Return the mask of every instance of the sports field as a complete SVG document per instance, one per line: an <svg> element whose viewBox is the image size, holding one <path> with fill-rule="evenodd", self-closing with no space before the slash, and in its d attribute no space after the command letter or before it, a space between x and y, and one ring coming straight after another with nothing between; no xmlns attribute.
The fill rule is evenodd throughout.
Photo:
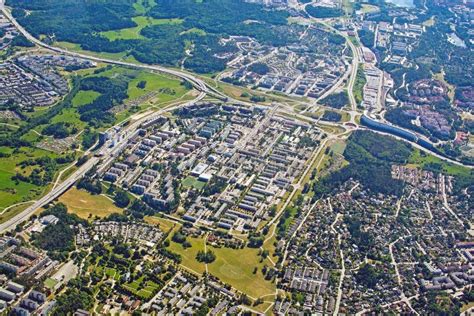
<svg viewBox="0 0 474 316"><path fill-rule="evenodd" d="M239 249L207 247L215 253L216 257L215 261L208 265L209 273L217 277L222 281L231 285L238 290L245 293L255 299L262 296L275 294L276 290L275 284L265 280L261 270L265 264L269 267L273 265L266 259L260 262L259 250L252 248ZM257 266L257 273L252 273Z"/></svg>

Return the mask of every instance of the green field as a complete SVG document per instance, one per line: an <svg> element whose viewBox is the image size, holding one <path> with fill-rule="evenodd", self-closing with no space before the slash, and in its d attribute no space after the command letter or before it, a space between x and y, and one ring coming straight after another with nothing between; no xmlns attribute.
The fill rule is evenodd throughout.
<svg viewBox="0 0 474 316"><path fill-rule="evenodd" d="M220 248L209 246L206 248L213 251L216 256L216 260L208 265L208 272L226 283L254 298L258 298L261 296L275 294L276 288L275 284L265 280L261 270L264 265L272 267L272 263L267 259L260 263L261 257L258 255L259 249L253 248L235 249L222 247ZM181 265L191 270L201 274L205 272L205 264L199 262L195 259L198 251L204 251L204 237L196 238L188 237L187 240L191 243L192 247L186 249L181 245L170 240L170 245L167 249L173 252L181 255L182 259ZM265 245L265 249L274 250L270 243L275 239L270 239ZM258 270L255 275L253 271L256 266Z"/></svg>
<svg viewBox="0 0 474 316"><path fill-rule="evenodd" d="M44 282L44 286L49 289L53 289L56 285L58 282L56 280L49 278L47 278Z"/></svg>
<svg viewBox="0 0 474 316"><path fill-rule="evenodd" d="M137 14L144 15L148 10L156 5L156 4L155 0L148 0L146 4L144 0L137 0L133 5L134 8L137 13Z"/></svg>
<svg viewBox="0 0 474 316"><path fill-rule="evenodd" d="M189 34L194 34L202 36L205 36L207 34L204 30L197 28L192 28L190 29L185 31L180 34L180 35Z"/></svg>
<svg viewBox="0 0 474 316"><path fill-rule="evenodd" d="M73 187L65 193L59 198L59 202L63 203L68 207L68 211L79 216L84 219L92 219L96 216L103 218L113 213L122 213L123 209L116 207L110 199L102 195L93 195L83 190L79 190Z"/></svg>
<svg viewBox="0 0 474 316"><path fill-rule="evenodd" d="M83 105L93 102L96 98L100 96L100 93L92 90L85 91L81 89L74 97L72 100L72 104L73 108L66 108L62 110L59 114L52 118L51 123L57 123L61 122L68 123L72 124L80 130L85 128L88 124L80 120L80 115L77 111L76 108Z"/></svg>
<svg viewBox="0 0 474 316"><path fill-rule="evenodd" d="M80 90L74 97L72 101L72 105L75 107L91 103L93 101L102 94L92 90L84 91Z"/></svg>
<svg viewBox="0 0 474 316"><path fill-rule="evenodd" d="M276 288L275 284L269 281L265 280L261 270L264 265L271 267L271 263L266 259L261 264L258 254L259 249L251 248L238 249L226 248L217 248L209 246L208 249L210 249L216 254L216 260L208 265L209 273L217 277L222 281L231 285L238 290L254 298L258 298L262 296L275 294ZM253 271L256 266L258 270L254 275ZM268 296L266 299L271 300Z"/></svg>
<svg viewBox="0 0 474 316"><path fill-rule="evenodd" d="M153 91L158 91L158 102L167 102L183 96L188 90L181 84L181 80L157 74L144 71L140 71L136 75L134 79L130 81L129 85L128 90L129 99L134 99ZM142 81L146 82L145 88L141 89L137 87L137 84Z"/></svg>
<svg viewBox="0 0 474 316"><path fill-rule="evenodd" d="M64 109L57 115L51 119L51 123L69 123L74 126L80 130L86 127L87 123L80 120L80 114L73 108L67 108L65 109ZM45 125L44 124L43 128L47 126Z"/></svg>
<svg viewBox="0 0 474 316"><path fill-rule="evenodd" d="M200 181L194 177L190 176L189 176L182 181L183 188L184 187L193 187L196 189L200 190L207 184L204 182Z"/></svg>
<svg viewBox="0 0 474 316"><path fill-rule="evenodd" d="M130 283L124 284L123 286L136 295L144 299L150 299L152 296L154 291L158 290L160 286L152 281L144 281L145 276L141 276L140 278Z"/></svg>
<svg viewBox="0 0 474 316"><path fill-rule="evenodd" d="M116 66L101 72L91 75L93 77L102 77L115 78L119 76L125 76L130 79L127 92L129 97L126 101L135 99L151 92L157 92L158 103L171 101L181 97L189 90L182 84L180 79L143 70L134 70ZM145 81L145 87L141 88L137 87L138 83L142 81Z"/></svg>
<svg viewBox="0 0 474 316"><path fill-rule="evenodd" d="M346 147L346 143L345 142L341 140L336 140L331 146L331 150L335 153L341 155L343 154Z"/></svg>
<svg viewBox="0 0 474 316"><path fill-rule="evenodd" d="M165 233L167 233L171 231L172 230L177 230L182 226L180 223L176 223L172 221L165 218L154 216L146 216L144 219L148 224L157 225L160 230Z"/></svg>
<svg viewBox="0 0 474 316"><path fill-rule="evenodd" d="M31 169L27 168L21 169L16 165L25 160L32 159L45 156L49 156L53 158L58 157L55 154L41 149L21 147L20 149L16 150L6 147L0 147L0 152L10 154L12 155L9 157L4 157L0 158L0 211L9 206L17 203L32 200L37 198L42 194L45 188L21 181L17 183L11 179L17 172L27 175ZM4 216L0 216L0 221L5 220Z"/></svg>
<svg viewBox="0 0 474 316"><path fill-rule="evenodd" d="M142 39L144 38L140 33L142 29L149 26L165 24L178 24L182 23L182 19L156 19L149 17L142 16L138 16L131 19L138 25L135 27L122 29L118 30L115 30L99 33L103 36L112 41L119 39L125 40L136 39Z"/></svg>
<svg viewBox="0 0 474 316"><path fill-rule="evenodd" d="M358 107L361 103L363 99L363 89L367 81L364 74L363 65L359 63L359 66L354 84L353 89L353 94Z"/></svg>
<svg viewBox="0 0 474 316"><path fill-rule="evenodd" d="M442 160L432 155L422 153L419 149L414 149L409 159L409 164L419 167L423 167L429 164L440 164L442 167L442 171L450 175L456 176L459 175L465 175L469 174L470 170L468 168L450 163Z"/></svg>
<svg viewBox="0 0 474 316"><path fill-rule="evenodd" d="M131 59L128 58L128 53L126 52L113 53L101 52L96 52L84 50L81 48L80 44L72 43L71 42L59 41L60 42L55 42L54 45L67 50L79 52L85 52L90 55L103 58L107 58L116 60L135 61L133 58Z"/></svg>
<svg viewBox="0 0 474 316"><path fill-rule="evenodd" d="M192 246L185 249L181 244L173 242L170 238L170 246L167 248L170 250L181 255L182 259L181 265L187 268L200 274L205 273L205 264L201 263L196 260L196 256L199 251L204 251L204 238L196 238L188 237L186 241L189 241Z"/></svg>

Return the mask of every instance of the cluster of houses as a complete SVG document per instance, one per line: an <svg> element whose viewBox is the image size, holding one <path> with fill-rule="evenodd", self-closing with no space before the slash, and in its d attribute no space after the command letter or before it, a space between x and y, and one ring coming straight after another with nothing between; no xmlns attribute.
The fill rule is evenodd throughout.
<svg viewBox="0 0 474 316"><path fill-rule="evenodd" d="M16 315L28 315L43 312L49 308L46 299L46 294L35 290L30 290L25 286L12 281L12 277L18 277L24 280L31 280L35 282L41 281L49 276L58 263L52 260L45 254L22 243L20 240L13 237L4 236L0 238L0 268L4 274L0 274L0 311L5 311L7 308Z"/></svg>
<svg viewBox="0 0 474 316"><path fill-rule="evenodd" d="M3 73L0 77L0 103L5 104L9 102L13 102L23 107L49 106L54 103L59 95L52 84L28 71L25 70L12 61L7 61L0 64L0 73Z"/></svg>
<svg viewBox="0 0 474 316"><path fill-rule="evenodd" d="M58 67L66 69L75 70L90 68L96 67L95 63L79 58L60 55L46 55L29 54L18 57L16 60L20 66L27 69L32 73L36 75L40 78L51 84L53 88L59 95L63 95L67 93L69 89L67 79L55 70Z"/></svg>
<svg viewBox="0 0 474 316"><path fill-rule="evenodd" d="M195 314L211 297L218 298L216 303L209 311L209 315L218 315L230 311L235 304L236 296L233 292L227 289L218 283L211 280L205 283L195 277L183 272L178 272L166 286L159 291L152 300L147 303L146 307L149 311L160 314L189 315Z"/></svg>
<svg viewBox="0 0 474 316"><path fill-rule="evenodd" d="M267 91L273 91L313 98L317 98L337 82L347 69L347 65L342 58L342 47L328 41L328 33L324 30L317 27L310 27L306 30L301 32L302 43L278 48L267 47L256 42L252 38L240 37L235 40L244 56L239 55L233 60L229 62L229 66L234 69L223 77L226 81L238 82L243 85L256 86Z"/></svg>
<svg viewBox="0 0 474 316"><path fill-rule="evenodd" d="M3 14L4 13L0 13L0 50L6 49L11 43L14 38L18 35L18 31L17 30L14 26Z"/></svg>
<svg viewBox="0 0 474 316"><path fill-rule="evenodd" d="M0 258L1 256L0 267L3 271L6 271L15 275L33 278L36 280L43 280L53 270L57 263L49 258L47 255L39 251L29 247L18 239L4 236L0 238Z"/></svg>
<svg viewBox="0 0 474 316"><path fill-rule="evenodd" d="M151 207L171 213L180 205L185 205L185 211L177 214L184 220L196 225L244 231L257 227L261 220L267 217L269 208L278 203L289 189L291 184L302 172L321 136L320 131L307 125L286 119L258 109L248 110L237 106L222 104L193 104L181 110L177 121L172 121L163 117L153 120L152 124L146 124L131 139L117 159L99 168L99 177L122 187L139 196Z"/></svg>
<svg viewBox="0 0 474 316"><path fill-rule="evenodd" d="M79 228L79 233L76 237L76 244L83 246L90 244L92 241L117 238L125 242L130 242L134 241L140 243L149 248L155 247L159 241L161 241L163 234L160 230L153 226L142 223L116 222L107 221L103 222L94 222L91 228L87 229L81 226Z"/></svg>
<svg viewBox="0 0 474 316"><path fill-rule="evenodd" d="M2 75L0 78L0 104L11 102L20 106L30 108L40 106L48 106L56 102L59 97L67 93L69 88L67 79L60 74L56 69L59 67L66 69L79 69L93 67L94 63L73 57L68 57L57 55L42 55L26 54L15 59L0 63L0 71Z"/></svg>

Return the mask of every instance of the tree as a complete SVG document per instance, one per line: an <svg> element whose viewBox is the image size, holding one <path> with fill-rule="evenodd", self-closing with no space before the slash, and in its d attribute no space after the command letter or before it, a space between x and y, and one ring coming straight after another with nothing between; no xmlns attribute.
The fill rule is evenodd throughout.
<svg viewBox="0 0 474 316"><path fill-rule="evenodd" d="M130 203L130 199L127 193L126 193L122 191L118 191L115 195L114 197L114 201L117 206L123 208L127 207Z"/></svg>
<svg viewBox="0 0 474 316"><path fill-rule="evenodd" d="M196 258L197 261L202 262L208 264L213 262L214 260L215 262L216 257L213 251L209 250L206 252L202 251L198 251Z"/></svg>

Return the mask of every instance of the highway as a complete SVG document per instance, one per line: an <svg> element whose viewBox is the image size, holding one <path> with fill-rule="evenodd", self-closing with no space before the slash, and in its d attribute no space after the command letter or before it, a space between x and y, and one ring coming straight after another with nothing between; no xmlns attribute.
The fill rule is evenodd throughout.
<svg viewBox="0 0 474 316"><path fill-rule="evenodd" d="M92 157L63 182L55 186L51 191L20 213L8 220L0 224L0 234L13 229L20 223L27 219L43 206L49 203L59 197L80 179L90 170L95 166L99 165L106 165L112 161L120 153L134 133L141 125L143 123L153 118L166 112L174 110L202 100L207 95L202 91L195 99L175 106L164 108L155 112L149 110L149 115L138 114L141 118L137 120L118 133L120 140L115 146L111 147L112 142L111 140L105 143L99 152L101 156L106 157L104 160L94 156Z"/></svg>
<svg viewBox="0 0 474 316"><path fill-rule="evenodd" d="M4 0L0 0L0 10L5 16L18 30L22 35L35 44L39 46L55 52L75 57L77 57L93 61L128 67L154 71L174 76L190 82L196 89L218 99L226 100L229 98L213 87L204 82L204 81L189 73L160 66L154 65L148 65L133 63L98 57L76 52L72 52L66 49L61 48L49 45L36 38L20 25L4 5Z"/></svg>
<svg viewBox="0 0 474 316"><path fill-rule="evenodd" d="M100 165L104 166L113 161L125 146L130 138L142 123L150 119L154 116L183 107L201 100L208 95L218 99L245 105L249 105L249 103L230 98L194 75L181 71L167 68L155 65L148 65L132 63L120 61L88 55L83 53L72 52L67 50L49 45L37 39L27 32L11 15L4 5L4 0L0 0L0 10L13 25L29 40L39 46L52 51L62 54L81 58L93 61L158 72L174 76L190 82L200 93L196 98L185 103L165 108L155 112L151 110L143 113L137 114L134 121L124 129L120 130L116 136L119 141L115 146L111 147L112 139L104 144L98 153L105 158L92 157L67 179L63 182L55 186L50 192L23 211L5 222L0 224L0 233L13 229L20 223L25 220L40 208L57 198L95 166ZM357 49L348 37L333 28L329 26L334 31L345 37L354 55L349 82L348 92L352 108L351 115L351 122L355 122L355 115L358 114L357 107L352 91L358 69L359 57ZM290 110L284 107L278 111L282 112L290 117L297 117L315 123L312 119L297 114L292 107ZM347 131L347 129L344 125L335 123L327 125L334 125L342 127ZM460 164L445 157L441 159ZM424 149L432 154L437 155L431 151ZM410 142L418 148L417 144ZM121 126L121 123L115 126L117 127ZM340 85L339 81L336 86Z"/></svg>
<svg viewBox="0 0 474 316"><path fill-rule="evenodd" d="M18 224L27 219L37 210L48 203L57 198L76 182L78 180L100 160L96 157L92 157L75 172L68 178L54 189L23 211L10 219L0 224L0 233L3 233L7 231L15 228Z"/></svg>

